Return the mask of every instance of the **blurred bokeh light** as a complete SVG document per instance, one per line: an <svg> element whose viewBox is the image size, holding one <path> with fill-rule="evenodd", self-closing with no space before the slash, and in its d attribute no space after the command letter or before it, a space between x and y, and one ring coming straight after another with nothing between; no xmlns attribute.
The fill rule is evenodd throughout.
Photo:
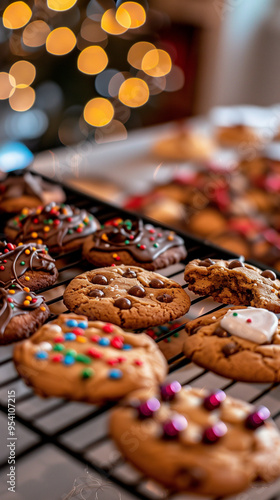
<svg viewBox="0 0 280 500"><path fill-rule="evenodd" d="M36 70L35 66L31 63L27 61L21 60L23 61L18 61L11 66L9 73L15 83L16 88L23 88L27 87L32 84L35 78L36 74Z"/></svg>
<svg viewBox="0 0 280 500"><path fill-rule="evenodd" d="M78 63L78 69L82 72L87 74L94 75L99 73L103 71L106 67L108 63L108 57L105 51L99 46L91 46L84 49L80 54L78 58L77 65Z"/></svg>
<svg viewBox="0 0 280 500"><path fill-rule="evenodd" d="M114 110L113 106L110 101L104 98L94 98L87 103L84 109L84 118L86 122L93 126L98 127L102 127L110 123L113 118L114 114Z"/></svg>
<svg viewBox="0 0 280 500"><path fill-rule="evenodd" d="M4 11L2 19L4 27L12 30L21 28L26 25L32 16L32 12L29 6L25 2L21 1L17 1L10 4Z"/></svg>
<svg viewBox="0 0 280 500"><path fill-rule="evenodd" d="M117 21L116 16L116 9L112 8L106 11L103 15L101 21L101 26L104 31L110 34L115 35L120 35L126 32L128 28L127 28L123 26Z"/></svg>
<svg viewBox="0 0 280 500"><path fill-rule="evenodd" d="M127 106L132 107L139 107L144 105L148 101L149 97L149 88L146 82L138 78L131 78L124 81L120 87L119 92L119 100Z"/></svg>
<svg viewBox="0 0 280 500"><path fill-rule="evenodd" d="M72 51L76 44L76 37L72 30L66 27L59 27L50 32L46 40L46 48L48 52L54 55L60 56L65 55Z"/></svg>
<svg viewBox="0 0 280 500"><path fill-rule="evenodd" d="M47 4L49 8L55 11L64 11L68 10L74 6L76 4L77 0L47 0Z"/></svg>
<svg viewBox="0 0 280 500"><path fill-rule="evenodd" d="M172 63L171 59L169 55L166 51L158 49L154 49L147 52L144 56L142 60L142 70L150 76L157 77L165 76L171 71Z"/></svg>
<svg viewBox="0 0 280 500"><path fill-rule="evenodd" d="M9 103L12 109L15 111L21 112L26 111L32 107L34 103L35 99L35 92L33 88L29 87L24 87L26 88L16 88L14 93L9 97Z"/></svg>
<svg viewBox="0 0 280 500"><path fill-rule="evenodd" d="M22 40L25 46L30 47L39 47L45 44L47 36L48 36L51 30L47 23L41 20L37 20L28 24L24 29L22 36Z"/></svg>
<svg viewBox="0 0 280 500"><path fill-rule="evenodd" d="M117 8L116 15L116 19L119 24L127 29L133 29L138 28L144 24L146 20L146 14L145 10L139 3L132 1L125 1Z"/></svg>

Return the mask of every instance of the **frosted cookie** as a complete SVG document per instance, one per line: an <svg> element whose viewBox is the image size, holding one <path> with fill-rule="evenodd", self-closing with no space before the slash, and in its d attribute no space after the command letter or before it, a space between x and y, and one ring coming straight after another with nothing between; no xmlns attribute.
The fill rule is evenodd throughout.
<svg viewBox="0 0 280 500"><path fill-rule="evenodd" d="M215 300L226 304L245 305L263 308L267 309L276 313L280 313L280 300L279 296L280 288L280 282L273 270L263 270L239 260L234 260L208 259L203 260L196 259L188 263L185 270L185 279L189 284L189 289L199 295L211 295Z"/></svg>
<svg viewBox="0 0 280 500"><path fill-rule="evenodd" d="M4 241L0 241L0 286L6 287L11 285L11 283L16 283L23 286L28 286L32 291L36 291L46 287L52 284L56 281L58 274L55 264L55 261L49 254L46 246L35 243L20 244L17 246L11 243Z"/></svg>
<svg viewBox="0 0 280 500"><path fill-rule="evenodd" d="M120 218L115 218L105 223L104 227L96 232L85 241L83 248L83 256L90 262L99 267L108 266L112 264L139 265L144 268L150 270L154 270L163 268L178 262L186 257L187 253L185 248L183 239L172 231L163 229L159 227L155 227L151 224L145 224L142 219L130 219L124 220Z"/></svg>
<svg viewBox="0 0 280 500"><path fill-rule="evenodd" d="M126 328L138 329L163 324L184 315L189 309L190 305L189 297L182 287L176 282L158 274L137 267L119 266L95 269L84 273L74 278L66 288L63 299L68 309L79 314L84 314L90 319L97 319L103 321L108 321Z"/></svg>
<svg viewBox="0 0 280 500"><path fill-rule="evenodd" d="M35 241L39 244L43 244L47 245L50 251L55 253L63 251L74 250L81 248L84 242L85 238L101 226L96 218L85 210L72 206L53 202L43 207L39 207L35 210L24 209L20 215L8 221L5 232L10 239L16 243Z"/></svg>
<svg viewBox="0 0 280 500"><path fill-rule="evenodd" d="M54 201L57 203L62 203L65 199L65 194L60 186L46 181L40 177L28 172L20 176L16 175L8 176L5 180L0 183L0 211L11 213L15 213L19 212L24 208L36 208L40 203L44 205Z"/></svg>
<svg viewBox="0 0 280 500"><path fill-rule="evenodd" d="M228 396L221 390L210 392L204 389L190 388L182 389L177 381L162 386L160 391L138 391L127 398L122 405L112 411L110 425L111 434L118 447L125 457L143 473L172 491L190 492L213 497L222 497L236 494L246 489L255 481L273 482L280 474L280 434L274 423L269 419L270 413L266 406L257 407Z"/></svg>
<svg viewBox="0 0 280 500"><path fill-rule="evenodd" d="M32 388L42 397L53 396L92 403L102 403L108 400L117 400L136 389L152 387L163 380L167 372L167 366L164 358L153 341L147 336L143 334L135 335L124 331L112 323L89 322L85 316L79 316L72 314L64 314L39 329L33 337L17 346L14 352L14 362L19 373Z"/></svg>
<svg viewBox="0 0 280 500"><path fill-rule="evenodd" d="M219 311L188 322L186 326L187 338L184 344L184 352L186 356L199 365L226 377L242 381L263 383L280 381L280 326L277 316L272 312L259 308L241 308L235 307L230 309L226 308Z"/></svg>
<svg viewBox="0 0 280 500"><path fill-rule="evenodd" d="M30 336L32 334L41 326L50 315L50 312L48 307L44 301L44 297L36 295L30 291L28 287L21 288L12 283L10 289L0 289L0 344L6 344L23 339Z"/></svg>

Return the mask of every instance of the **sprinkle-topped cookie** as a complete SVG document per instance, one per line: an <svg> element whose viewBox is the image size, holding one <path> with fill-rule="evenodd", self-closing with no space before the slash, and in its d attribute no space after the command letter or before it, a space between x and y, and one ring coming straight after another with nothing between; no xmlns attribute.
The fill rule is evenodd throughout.
<svg viewBox="0 0 280 500"><path fill-rule="evenodd" d="M186 328L187 337L184 343L184 352L186 356L199 365L215 372L222 376L241 381L263 383L280 381L280 324L277 316L273 313L264 309L248 307L232 307L223 309L212 314L208 314L187 323Z"/></svg>
<svg viewBox="0 0 280 500"><path fill-rule="evenodd" d="M44 326L29 340L16 347L14 354L14 358L17 369L30 386L31 384L37 393L43 396L55 396L94 403L101 403L107 400L116 400L139 388L147 388L163 380L167 371L167 365L156 345L150 338L143 334L136 335L125 332L120 328L110 323L94 322L89 322L85 316L79 316L72 314L65 314L59 316L56 320Z"/></svg>
<svg viewBox="0 0 280 500"><path fill-rule="evenodd" d="M46 246L35 243L31 243L15 245L4 241L0 241L0 286L7 287L12 283L16 283L22 286L27 286L33 291L38 290L54 283L58 275L58 272L55 266L55 260L48 254L48 250Z"/></svg>
<svg viewBox="0 0 280 500"><path fill-rule="evenodd" d="M138 329L151 327L182 316L189 310L190 304L189 297L182 287L176 282L158 274L138 267L126 266L122 265L91 270L75 277L66 288L63 299L68 309L79 314L84 314L91 319L97 319L103 321L108 321L126 328Z"/></svg>
<svg viewBox="0 0 280 500"><path fill-rule="evenodd" d="M48 307L44 301L44 297L36 295L27 287L22 288L15 284L12 284L9 289L0 289L0 344L6 344L27 337L36 331L37 328L43 324L50 314Z"/></svg>
<svg viewBox="0 0 280 500"><path fill-rule="evenodd" d="M262 308L264 308L275 313L280 313L280 281L273 270L263 270L251 265L236 259L231 260L213 259L206 258L205 260L196 259L188 263L185 270L185 279L189 284L189 289L199 295L210 295L219 302L244 306L244 305Z"/></svg>
<svg viewBox="0 0 280 500"><path fill-rule="evenodd" d="M280 474L280 434L274 423L269 419L270 413L265 406L254 406L228 396L221 390L213 391L188 387L183 389L177 381L166 383L159 390L137 391L124 400L123 405L113 410L110 423L110 432L119 449L127 459L143 473L172 491L192 492L217 498L236 494L248 488L254 480L267 482L275 480Z"/></svg>
<svg viewBox="0 0 280 500"><path fill-rule="evenodd" d="M9 221L6 227L5 231L9 238L16 242L26 242L35 241L39 244L46 244L51 251L56 252L64 250L73 250L81 247L85 238L99 227L98 221L89 213L84 210L73 206L62 204L57 204L53 202L43 207L39 207L35 210L23 209L20 215Z"/></svg>
<svg viewBox="0 0 280 500"><path fill-rule="evenodd" d="M83 249L84 256L90 262L99 266L106 266L112 264L140 265L144 268L150 270L156 270L178 262L187 255L183 239L172 231L166 230L149 224L145 224L142 219L128 219L116 218L106 222L104 226L89 238L85 242Z"/></svg>

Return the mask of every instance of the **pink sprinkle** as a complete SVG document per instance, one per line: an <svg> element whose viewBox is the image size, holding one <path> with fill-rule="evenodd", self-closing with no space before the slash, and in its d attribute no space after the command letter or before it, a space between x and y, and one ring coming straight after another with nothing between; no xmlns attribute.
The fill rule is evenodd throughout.
<svg viewBox="0 0 280 500"><path fill-rule="evenodd" d="M162 237L162 233L158 233L157 237L158 235L158 237Z"/></svg>
<svg viewBox="0 0 280 500"><path fill-rule="evenodd" d="M154 238L153 236L149 238L150 241L154 241L155 240L155 236Z"/></svg>
<svg viewBox="0 0 280 500"><path fill-rule="evenodd" d="M247 319L246 321L247 323L251 323L253 321L251 319Z"/></svg>

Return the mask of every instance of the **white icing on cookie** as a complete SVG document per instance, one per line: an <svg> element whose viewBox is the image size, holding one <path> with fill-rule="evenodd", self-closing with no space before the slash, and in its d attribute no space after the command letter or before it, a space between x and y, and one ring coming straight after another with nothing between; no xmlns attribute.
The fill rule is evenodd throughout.
<svg viewBox="0 0 280 500"><path fill-rule="evenodd" d="M278 319L275 314L262 308L249 308L243 309L229 310L220 322L220 326L233 335L243 338L258 344L262 344L267 342L271 342L273 336L276 331L278 324Z"/></svg>

